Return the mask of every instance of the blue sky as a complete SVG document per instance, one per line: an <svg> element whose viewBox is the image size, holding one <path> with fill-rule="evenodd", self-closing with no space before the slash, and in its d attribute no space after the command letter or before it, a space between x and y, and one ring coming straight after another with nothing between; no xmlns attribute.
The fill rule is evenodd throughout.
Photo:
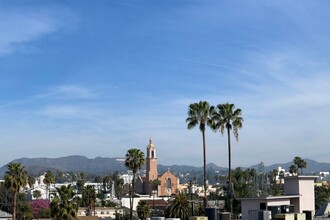
<svg viewBox="0 0 330 220"><path fill-rule="evenodd" d="M0 164L4 165L14 159L25 157L56 157L72 155L83 155L89 158L99 157L123 157L129 148L145 149L151 136L156 146L159 163L165 165L181 164L202 166L202 141L199 129L187 130L185 121L189 104L203 100L209 101L212 105L228 102L243 110L244 124L237 143L233 141L233 166L248 166L263 162L267 165L278 162L287 162L298 156L328 163L330 142L328 135L330 120L330 40L329 15L330 1L284 1L152 0L49 1L37 0L26 1L10 0L0 0ZM207 160L221 166L227 166L227 145L225 136L206 130Z"/></svg>

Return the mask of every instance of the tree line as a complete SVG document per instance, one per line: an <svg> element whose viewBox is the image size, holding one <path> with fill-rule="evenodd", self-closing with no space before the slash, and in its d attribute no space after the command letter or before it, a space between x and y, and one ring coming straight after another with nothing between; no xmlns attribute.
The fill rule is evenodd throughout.
<svg viewBox="0 0 330 220"><path fill-rule="evenodd" d="M0 183L0 209L9 213L12 214L14 220L19 219L25 220L42 217L47 218L52 217L52 219L75 219L77 216L78 207L86 207L86 215L95 215L95 207L99 206L103 207L108 206L115 207L119 204L110 201L106 201L106 194L110 192L110 183L114 186L117 198L122 198L120 197L128 192L128 186L124 186L124 180L120 177L119 172L104 176L97 176L94 180L97 184L97 190L96 192L93 185L85 185L87 178L84 173L76 174L74 178L71 179L72 183L67 185L63 185L55 188L56 192L51 192L50 188L53 183L55 187L56 178L57 175L50 171L45 172L43 183L46 185L46 199L40 199L42 192L33 188L36 181L36 177L29 176L24 166L19 163L11 163L7 165L7 170L5 174L4 181ZM36 199L31 201L27 197L28 193ZM98 205L96 201L96 197L101 201ZM81 197L75 196L81 193ZM29 190L25 187L29 185Z"/></svg>

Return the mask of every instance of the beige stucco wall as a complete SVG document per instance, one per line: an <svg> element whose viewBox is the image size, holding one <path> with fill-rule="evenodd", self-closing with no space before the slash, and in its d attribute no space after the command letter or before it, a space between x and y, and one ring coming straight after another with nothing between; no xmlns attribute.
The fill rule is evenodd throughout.
<svg viewBox="0 0 330 220"><path fill-rule="evenodd" d="M314 215L315 213L315 206L314 189L314 185L315 177L313 176L293 176L285 179L284 192L287 195L294 195L292 194L300 195L300 199L298 200L293 200L292 202L294 203L295 207L295 211L299 212L300 213L306 210L307 211L312 211Z"/></svg>
<svg viewBox="0 0 330 220"><path fill-rule="evenodd" d="M301 196L300 203L300 212L302 212L304 210L313 211L313 216L315 213L315 205L314 186L314 179L310 180L311 179L303 181L300 183L299 192Z"/></svg>
<svg viewBox="0 0 330 220"><path fill-rule="evenodd" d="M249 212L249 210L260 210L260 203L266 203L266 206L275 206L286 205L290 205L290 199L288 198L276 198L276 199L269 197L265 197L267 198L261 198L247 199L243 199L241 200L242 214L242 219L244 220L248 220Z"/></svg>

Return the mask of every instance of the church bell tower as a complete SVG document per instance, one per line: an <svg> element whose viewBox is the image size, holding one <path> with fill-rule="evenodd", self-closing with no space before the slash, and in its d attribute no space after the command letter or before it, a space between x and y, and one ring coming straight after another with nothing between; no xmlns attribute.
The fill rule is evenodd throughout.
<svg viewBox="0 0 330 220"><path fill-rule="evenodd" d="M156 150L155 146L152 142L152 141L151 137L149 140L149 144L147 147L146 169L146 183L147 181L146 189L146 193L150 195L152 188L151 190L151 185L152 181L157 180L158 180L157 158L156 154Z"/></svg>

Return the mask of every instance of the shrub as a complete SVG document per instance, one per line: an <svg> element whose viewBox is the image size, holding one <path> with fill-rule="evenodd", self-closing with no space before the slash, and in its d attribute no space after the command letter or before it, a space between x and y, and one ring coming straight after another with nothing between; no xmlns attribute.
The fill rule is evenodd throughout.
<svg viewBox="0 0 330 220"><path fill-rule="evenodd" d="M33 200L30 202L31 208L32 206L33 216L34 218L38 218L41 217L40 214L41 210L48 209L49 209L50 205L49 200L43 199L36 199L38 200Z"/></svg>

